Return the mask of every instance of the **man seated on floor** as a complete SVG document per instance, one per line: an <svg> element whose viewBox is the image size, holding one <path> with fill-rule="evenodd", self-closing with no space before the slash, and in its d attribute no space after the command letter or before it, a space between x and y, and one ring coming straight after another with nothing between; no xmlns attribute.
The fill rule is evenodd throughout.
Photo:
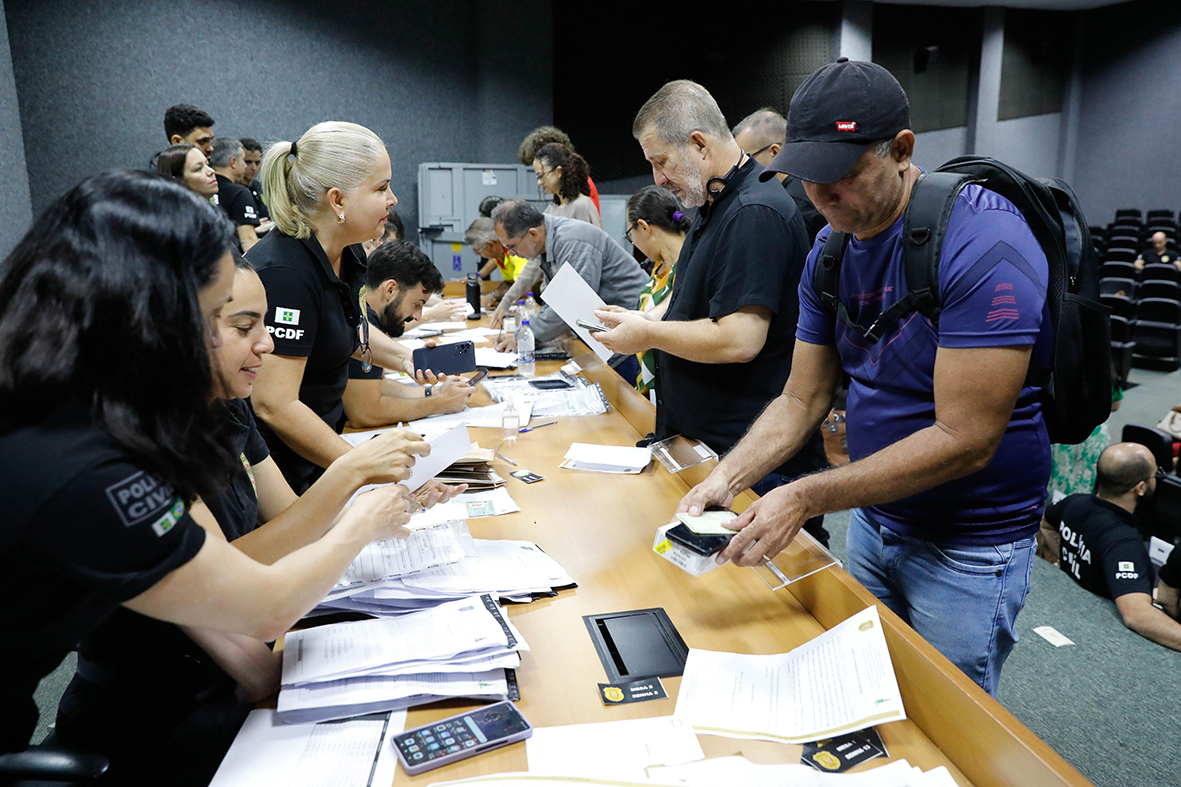
<svg viewBox="0 0 1181 787"><path fill-rule="evenodd" d="M382 331L394 338L402 336L406 325L422 317L423 308L431 294L442 292L443 280L438 269L423 251L407 240L389 240L369 254L363 296L368 317L361 331ZM463 377L449 377L436 384L410 385L384 378L384 369L373 364L367 369L362 361L349 359L349 377L343 399L345 421L354 428L375 428L418 419L440 413L454 413L464 409L474 390ZM362 338L363 353L368 343Z"/></svg>
<svg viewBox="0 0 1181 787"><path fill-rule="evenodd" d="M1053 554L1056 533L1061 555L1059 566L1080 585L1093 593L1113 599L1125 625L1142 636L1172 649L1181 651L1181 625L1152 603L1152 568L1147 551L1137 530L1134 511L1139 500L1153 496L1157 480L1157 465L1151 452L1144 446L1133 443L1120 443L1107 447L1097 462L1096 494L1075 494L1047 507L1041 525Z"/></svg>

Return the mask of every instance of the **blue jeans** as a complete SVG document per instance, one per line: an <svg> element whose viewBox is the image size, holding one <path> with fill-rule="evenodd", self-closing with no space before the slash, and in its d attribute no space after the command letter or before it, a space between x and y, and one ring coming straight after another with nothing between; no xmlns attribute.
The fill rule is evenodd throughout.
<svg viewBox="0 0 1181 787"><path fill-rule="evenodd" d="M1002 665L1019 638L1014 622L1024 605L1029 586L1035 542L1033 537L995 546L962 546L942 545L896 533L872 520L863 509L852 509L847 542L849 572L875 596L975 682L994 697Z"/></svg>

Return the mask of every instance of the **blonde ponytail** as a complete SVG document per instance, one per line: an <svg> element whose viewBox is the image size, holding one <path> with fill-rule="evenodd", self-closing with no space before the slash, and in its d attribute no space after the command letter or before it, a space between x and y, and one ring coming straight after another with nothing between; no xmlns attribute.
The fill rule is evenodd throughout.
<svg viewBox="0 0 1181 787"><path fill-rule="evenodd" d="M346 194L352 192L370 175L382 156L384 145L379 137L370 130L357 124L329 120L313 126L295 142L281 141L271 146L264 156L261 167L264 200L273 221L282 233L298 238L306 238L313 234L313 220L323 209L323 203L328 190L336 187Z"/></svg>

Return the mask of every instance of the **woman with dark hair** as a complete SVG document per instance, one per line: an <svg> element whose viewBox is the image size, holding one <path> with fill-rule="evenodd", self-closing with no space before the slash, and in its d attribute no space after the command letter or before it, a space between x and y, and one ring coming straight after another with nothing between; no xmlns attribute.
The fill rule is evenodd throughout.
<svg viewBox="0 0 1181 787"><path fill-rule="evenodd" d="M120 783L207 784L253 704L279 690L281 658L262 640L199 629L182 628L120 608L79 644L79 668L58 706L56 737L73 749L99 752L110 760L109 777ZM392 432L369 441L339 459L303 497L296 496L274 464L244 400L252 394L254 375L274 345L262 319L267 309L266 291L250 264L238 256L231 297L219 319L220 345L215 352L217 406L229 428L232 451L240 458L216 496L204 498L193 506L194 516L212 514L220 529L207 531L210 538L222 537L251 558L267 565L322 537L351 494L371 479L386 476L391 466L410 466L409 434ZM465 489L436 485L422 491L418 504L428 506Z"/></svg>
<svg viewBox="0 0 1181 787"><path fill-rule="evenodd" d="M601 228L601 221L598 211L589 196L590 190L588 185L589 167L584 159L561 144L552 143L544 146L537 153L532 163L540 189L553 196L553 204L547 206L545 213L582 220Z"/></svg>
<svg viewBox="0 0 1181 787"><path fill-rule="evenodd" d="M169 147L160 153L157 159L156 169L160 174L169 176L181 182L191 190L209 200L217 194L219 189L215 173L209 165L204 153L194 145L187 143L180 143Z"/></svg>
<svg viewBox="0 0 1181 787"><path fill-rule="evenodd" d="M636 193L629 199L627 206L628 229L624 236L652 263L651 278L641 292L638 307L650 319L660 321L667 307L666 299L672 290L675 278L675 266L691 222L677 198L665 189L650 184ZM636 382L637 391L654 397L655 366L652 351L646 350L638 355L640 367Z"/></svg>
<svg viewBox="0 0 1181 787"><path fill-rule="evenodd" d="M0 667L0 753L24 750L38 719L32 695L40 679L119 606L188 627L227 632L267 641L278 637L322 598L368 541L399 534L408 518L404 487L385 486L360 497L323 538L266 566L210 534L218 524L189 510L196 498L215 498L240 459L229 449L227 423L210 396L218 376L209 354L220 345L218 317L229 298L234 267L229 250L233 229L220 211L173 182L145 172L111 172L89 178L48 207L0 267L0 537L0 598L10 602ZM381 480L405 478L404 467Z"/></svg>

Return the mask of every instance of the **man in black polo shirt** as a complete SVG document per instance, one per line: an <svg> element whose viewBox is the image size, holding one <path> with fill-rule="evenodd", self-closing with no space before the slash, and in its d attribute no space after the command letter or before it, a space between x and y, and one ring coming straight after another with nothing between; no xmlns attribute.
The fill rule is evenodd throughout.
<svg viewBox="0 0 1181 787"><path fill-rule="evenodd" d="M1181 625L1152 604L1152 568L1148 554L1137 530L1134 512L1138 501L1151 496L1155 490L1157 467L1153 455L1146 447L1133 443L1120 443L1108 447L1098 459L1096 495L1075 494L1047 507L1042 522L1042 531L1051 535L1046 539L1053 557L1054 532L1060 543L1060 568L1085 589L1114 600L1125 625L1142 636L1175 650L1181 650Z"/></svg>
<svg viewBox="0 0 1181 787"><path fill-rule="evenodd" d="M786 140L787 121L781 114L769 108L763 108L749 115L734 126L732 132L736 142L745 152L766 168L782 148ZM802 181L783 172L775 175L795 203L807 228L807 236L809 247L813 243L817 234L829 223L816 209L805 192Z"/></svg>
<svg viewBox="0 0 1181 787"><path fill-rule="evenodd" d="M260 171L263 152L262 145L253 138L239 138L243 147L245 168L238 182L249 189L254 200L258 218L260 223L256 231L259 235L263 234L271 228L270 217L261 193L261 183L258 177Z"/></svg>
<svg viewBox="0 0 1181 787"><path fill-rule="evenodd" d="M246 169L243 146L239 140L231 138L218 138L213 141L213 151L209 162L216 175L218 186L218 204L236 226L239 250L245 253L259 241L256 228L259 224L257 209L250 189L239 183Z"/></svg>
<svg viewBox="0 0 1181 787"><path fill-rule="evenodd" d="M808 249L805 225L794 202L779 185L758 182L764 168L739 147L714 99L703 87L686 79L665 84L639 111L632 130L652 167L656 184L673 190L687 207L700 207L677 261L676 281L666 309L647 312L600 311L597 315L610 330L594 337L619 354L655 349L657 404L656 439L679 434L703 441L720 454L735 445L768 403L782 392L790 371L799 306L797 289ZM827 466L818 431L798 454L751 487L760 495L794 478ZM813 535L827 544L821 516L804 526Z"/></svg>

